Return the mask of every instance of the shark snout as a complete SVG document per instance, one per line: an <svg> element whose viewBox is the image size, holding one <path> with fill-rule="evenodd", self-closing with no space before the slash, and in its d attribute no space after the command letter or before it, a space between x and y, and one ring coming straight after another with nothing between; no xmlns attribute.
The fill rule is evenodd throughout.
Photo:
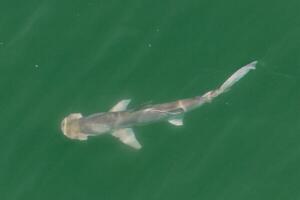
<svg viewBox="0 0 300 200"><path fill-rule="evenodd" d="M86 140L88 136L80 132L80 128L78 123L78 119L82 118L82 115L79 113L73 113L63 119L61 123L61 129L64 135L69 138L72 139L82 140Z"/></svg>

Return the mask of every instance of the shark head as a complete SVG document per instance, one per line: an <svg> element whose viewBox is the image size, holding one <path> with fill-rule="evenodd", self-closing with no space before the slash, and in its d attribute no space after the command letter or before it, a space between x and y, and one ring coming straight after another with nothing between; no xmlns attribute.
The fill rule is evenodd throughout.
<svg viewBox="0 0 300 200"><path fill-rule="evenodd" d="M61 123L61 129L64 135L69 138L72 139L83 140L87 140L87 135L84 134L80 132L80 128L79 126L78 119L82 118L82 117L81 113L73 113L63 119Z"/></svg>

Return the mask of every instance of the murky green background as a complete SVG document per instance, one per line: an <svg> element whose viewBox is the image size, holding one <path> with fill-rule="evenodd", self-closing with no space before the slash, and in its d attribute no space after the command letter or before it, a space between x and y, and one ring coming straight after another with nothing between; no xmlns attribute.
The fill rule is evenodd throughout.
<svg viewBox="0 0 300 200"><path fill-rule="evenodd" d="M300 2L296 0L278 1L229 1L193 0L154 1L88 0L45 1L29 0L21 2L2 0L0 7L0 200L26 199L35 200L61 199L65 200L100 199L198 199L255 200L300 199L300 89ZM234 70L254 60L258 60L257 70L250 73L230 91L200 109L186 115L183 127L176 127L164 122L134 129L144 149L135 151L121 144L109 135L92 138L86 142L73 141L64 137L60 130L60 121L69 113L80 112L84 115L108 110L121 99L132 98L131 108L147 102L160 103L201 94L220 85Z"/></svg>

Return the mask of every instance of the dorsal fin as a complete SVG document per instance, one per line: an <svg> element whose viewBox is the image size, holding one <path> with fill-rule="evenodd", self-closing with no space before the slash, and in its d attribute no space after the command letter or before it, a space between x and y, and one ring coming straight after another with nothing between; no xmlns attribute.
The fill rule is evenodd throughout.
<svg viewBox="0 0 300 200"><path fill-rule="evenodd" d="M124 99L126 100L122 100L118 102L115 106L110 109L110 112L117 112L124 111L128 108L127 107L131 100L129 99Z"/></svg>

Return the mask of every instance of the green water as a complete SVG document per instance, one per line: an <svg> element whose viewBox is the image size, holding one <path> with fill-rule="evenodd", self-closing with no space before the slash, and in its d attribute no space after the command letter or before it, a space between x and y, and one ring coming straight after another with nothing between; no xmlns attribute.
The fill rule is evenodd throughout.
<svg viewBox="0 0 300 200"><path fill-rule="evenodd" d="M69 1L31 0L18 2L2 0L0 4L0 113L0 200L28 199L36 200L128 199L132 200L159 199L254 200L300 199L300 103L299 80L300 70L300 2L296 0L278 1L212 1L208 0L172 1L146 1L136 0L128 1L114 0L110 1L84 0ZM211 103L186 115L183 127L174 127L166 122L135 128L136 135L143 147L140 151L134 151L108 135L92 138L85 142L69 140L61 133L60 122L69 113L80 112L84 115L108 110L121 99L132 98L131 108L147 102L160 103L202 94L217 87L235 70L254 60L258 60L257 70L250 73L229 92L219 97Z"/></svg>

